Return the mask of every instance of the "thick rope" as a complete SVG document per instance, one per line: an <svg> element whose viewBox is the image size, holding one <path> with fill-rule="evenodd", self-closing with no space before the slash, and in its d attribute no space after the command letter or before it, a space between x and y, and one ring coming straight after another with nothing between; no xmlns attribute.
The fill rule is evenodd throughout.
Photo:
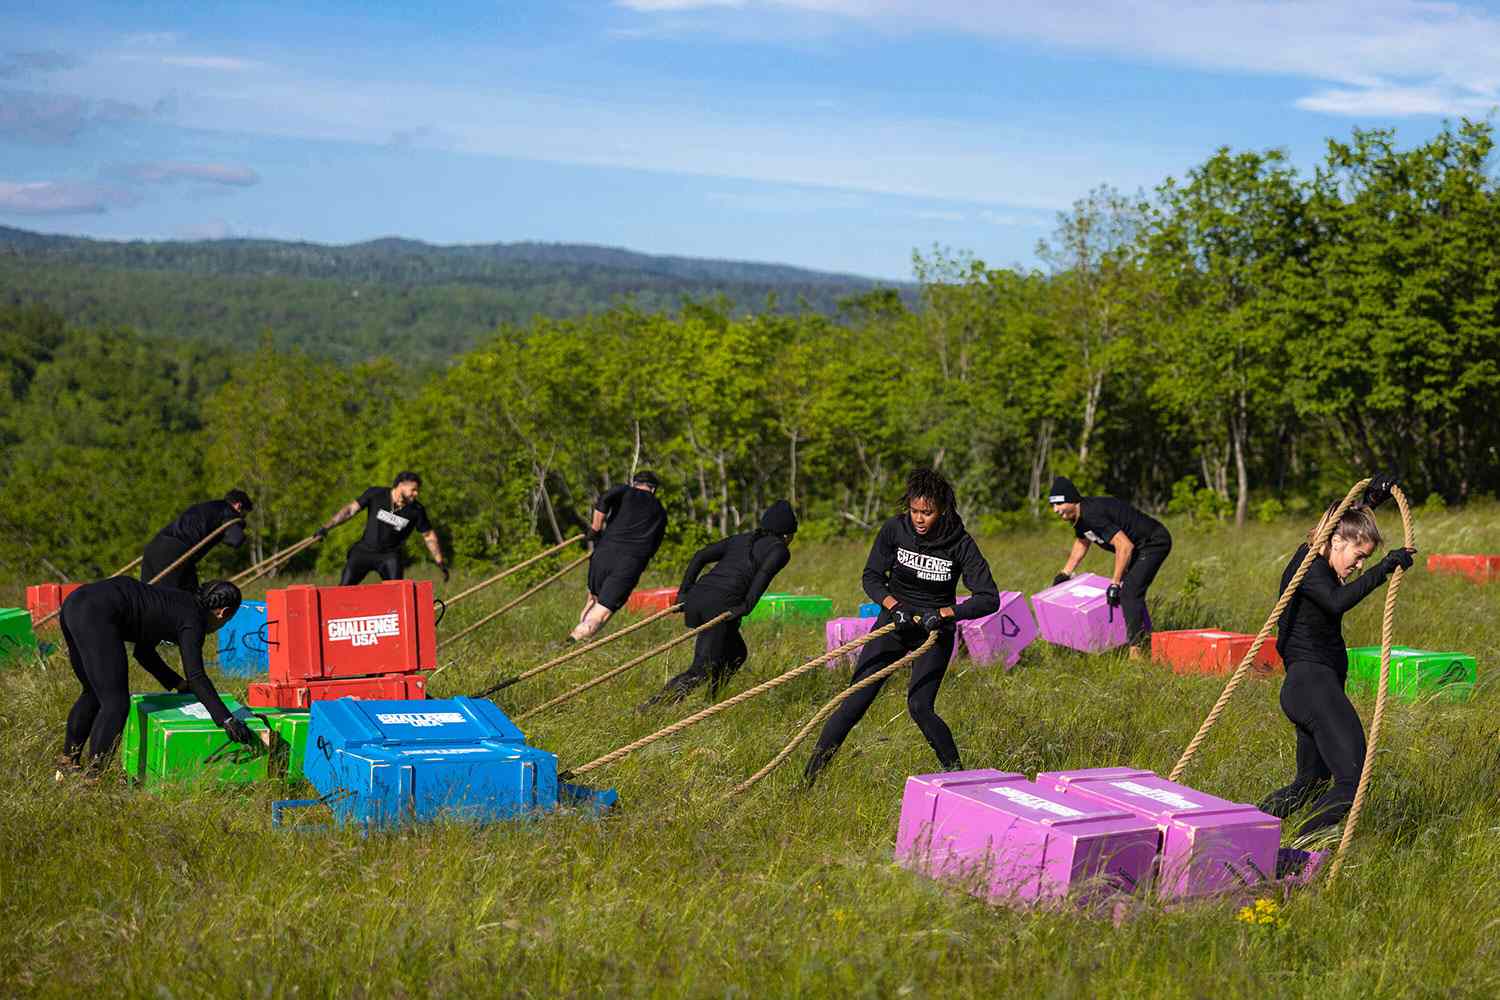
<svg viewBox="0 0 1500 1000"><path fill-rule="evenodd" d="M890 632L895 628L894 624L888 624L838 647L730 698L715 704L694 714L576 768L563 772L559 777L568 780L615 762L632 753L662 739L668 738L698 723L793 680L812 670L835 660Z"/></svg>
<svg viewBox="0 0 1500 1000"><path fill-rule="evenodd" d="M446 637L436 644L439 649L467 636L558 580L571 571L581 565L589 559L589 555L585 554L524 592L512 600L454 635ZM451 601L447 602L451 606Z"/></svg>
<svg viewBox="0 0 1500 1000"><path fill-rule="evenodd" d="M1329 869L1328 880L1330 884L1335 880L1341 868L1346 851L1350 844L1361 812L1371 776L1387 698L1389 667L1393 635L1395 601L1397 592L1405 571L1398 566L1394 571L1388 585L1382 620L1382 643L1381 664L1376 703L1368 734L1367 748L1355 797L1345 822L1342 836ZM1397 503L1402 519L1405 548L1415 548L1412 518L1407 499L1399 487L1393 486L1391 492Z"/></svg>
<svg viewBox="0 0 1500 1000"><path fill-rule="evenodd" d="M311 535L272 555L250 567L233 577L231 581L242 588L252 582L273 571L302 551L317 543L319 539L316 535Z"/></svg>
<svg viewBox="0 0 1500 1000"><path fill-rule="evenodd" d="M112 573L111 577L123 576L132 572L143 560L143 556L138 556Z"/></svg>
<svg viewBox="0 0 1500 1000"><path fill-rule="evenodd" d="M822 706L783 749L763 767L723 796L726 800L747 791L784 762L811 733L821 723L845 700L858 691L880 683L898 670L909 665L934 646L937 638L935 631L916 649L886 667L847 687Z"/></svg>
<svg viewBox="0 0 1500 1000"><path fill-rule="evenodd" d="M197 553L212 543L232 525L242 522L243 518L231 518L207 535L146 583L153 585L179 567ZM34 630L58 617L61 611L60 606L33 624Z"/></svg>
<svg viewBox="0 0 1500 1000"><path fill-rule="evenodd" d="M456 595L446 599L445 603L450 606L483 589L579 541L583 536L579 535L562 542L541 552L530 558L468 588Z"/></svg>
<svg viewBox="0 0 1500 1000"><path fill-rule="evenodd" d="M1256 656L1280 618L1321 549L1326 545L1339 520L1361 495L1370 481L1364 478L1351 489L1312 544L1266 621L1227 683L1218 699L1170 773L1169 780L1178 781L1210 730L1219 719L1234 691L1249 672Z"/></svg>
<svg viewBox="0 0 1500 1000"><path fill-rule="evenodd" d="M731 612L726 611L707 622L680 635L634 658L619 666L573 688L515 717L514 721L518 722L564 702L635 667L660 654L733 617Z"/></svg>
<svg viewBox="0 0 1500 1000"><path fill-rule="evenodd" d="M470 697L477 698L484 698L510 686L552 669L564 663L593 651L602 646L632 633L668 615L680 612L682 604L675 604L667 608L659 611L640 621L588 643L579 646L555 658L521 673L501 680Z"/></svg>

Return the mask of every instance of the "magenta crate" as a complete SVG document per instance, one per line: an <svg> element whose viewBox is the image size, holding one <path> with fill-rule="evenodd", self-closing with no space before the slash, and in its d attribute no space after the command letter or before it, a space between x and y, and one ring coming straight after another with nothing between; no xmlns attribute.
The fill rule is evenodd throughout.
<svg viewBox="0 0 1500 1000"><path fill-rule="evenodd" d="M1089 800L1127 810L1158 825L1163 838L1157 883L1159 895L1168 899L1216 894L1275 879L1281 834L1280 820L1249 805L1234 803L1157 776L1154 772L1118 767L1039 773L1038 783L1075 797L1073 801Z"/></svg>
<svg viewBox="0 0 1500 1000"><path fill-rule="evenodd" d="M1087 652L1098 652L1124 645L1126 641L1126 627L1121 609L1110 609L1105 598L1110 579L1094 574L1083 574L1033 595L1032 600L1040 636L1047 642Z"/></svg>
<svg viewBox="0 0 1500 1000"><path fill-rule="evenodd" d="M872 617L864 617L852 618L846 617L829 619L825 623L826 650L830 652L839 646L865 635L873 629L876 619ZM856 665L862 647L830 661L827 665L828 669L836 669L846 663L851 666Z"/></svg>
<svg viewBox="0 0 1500 1000"><path fill-rule="evenodd" d="M908 777L894 855L905 866L934 878L973 879L973 892L995 901L1020 902L1059 899L1074 891L1086 899L1118 892L1130 892L1150 879L1161 837L1155 824L1126 810L1044 787L1019 774L988 769Z"/></svg>
<svg viewBox="0 0 1500 1000"><path fill-rule="evenodd" d="M979 665L987 665L999 659L1007 670L1018 662L1022 650L1037 637L1037 624L1022 592L1000 592L1000 609L992 615L959 623L960 635L971 659Z"/></svg>

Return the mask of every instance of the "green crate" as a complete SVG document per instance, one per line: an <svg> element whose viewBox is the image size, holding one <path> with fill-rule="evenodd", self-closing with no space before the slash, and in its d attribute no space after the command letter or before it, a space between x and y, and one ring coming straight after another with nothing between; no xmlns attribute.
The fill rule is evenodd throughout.
<svg viewBox="0 0 1500 1000"><path fill-rule="evenodd" d="M744 621L750 622L771 620L784 621L800 621L822 623L833 616L833 599L813 595L777 594L764 594Z"/></svg>
<svg viewBox="0 0 1500 1000"><path fill-rule="evenodd" d="M33 654L37 647L30 614L27 610L14 608L0 608L0 663L21 661Z"/></svg>
<svg viewBox="0 0 1500 1000"><path fill-rule="evenodd" d="M1392 696L1408 700L1425 699L1435 695L1447 701L1463 701L1471 697L1477 678L1477 665L1474 656L1453 652L1436 652L1403 647L1392 647L1388 691ZM1348 650L1349 675L1347 687L1351 692L1374 693L1378 687L1381 653L1381 646L1352 648Z"/></svg>
<svg viewBox="0 0 1500 1000"><path fill-rule="evenodd" d="M267 778L269 755L232 742L193 695L166 694L132 695L132 703L121 745L121 764L126 773L147 787L170 783L201 781L242 785ZM244 719L253 732L266 732L266 724L252 717L232 699L224 698L225 706Z"/></svg>
<svg viewBox="0 0 1500 1000"><path fill-rule="evenodd" d="M266 718L272 731L280 741L273 740L272 765L278 774L283 774L287 780L302 780L305 776L303 768L310 717L310 712L265 708L253 710Z"/></svg>

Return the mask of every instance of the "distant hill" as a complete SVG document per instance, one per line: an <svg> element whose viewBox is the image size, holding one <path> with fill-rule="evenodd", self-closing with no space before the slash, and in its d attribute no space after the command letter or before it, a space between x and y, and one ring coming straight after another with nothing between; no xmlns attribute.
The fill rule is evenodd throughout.
<svg viewBox="0 0 1500 1000"><path fill-rule="evenodd" d="M438 361L473 345L504 323L523 323L538 315L561 318L603 310L628 299L645 311L676 311L684 298L726 297L741 311L762 311L773 298L779 312L806 308L833 315L841 299L891 285L864 278L762 263L649 255L610 247L529 242L442 246L392 237L345 245L253 240L115 242L44 234L0 226L0 294L13 301L45 303L77 323L128 325L148 333L250 344L266 328L276 331L278 342L346 362L383 354L416 361Z"/></svg>

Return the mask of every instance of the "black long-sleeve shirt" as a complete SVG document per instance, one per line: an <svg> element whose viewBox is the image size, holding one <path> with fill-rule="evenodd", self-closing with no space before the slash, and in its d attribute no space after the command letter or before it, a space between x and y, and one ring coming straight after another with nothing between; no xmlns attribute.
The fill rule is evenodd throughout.
<svg viewBox="0 0 1500 1000"><path fill-rule="evenodd" d="M726 606L743 605L747 611L754 608L778 572L788 564L790 557L788 546L778 535L769 534L742 533L717 541L698 550L691 559L679 588L679 601L691 590L706 590L721 598ZM715 567L700 579L700 574L710 562Z"/></svg>
<svg viewBox="0 0 1500 1000"><path fill-rule="evenodd" d="M595 502L594 509L605 514L606 524L598 543L602 547L606 547L648 560L652 558L662 543L667 524L667 515L663 506L652 492L627 485L617 485L604 493Z"/></svg>
<svg viewBox="0 0 1500 1000"><path fill-rule="evenodd" d="M1386 581L1389 572L1383 562L1370 567L1357 578L1346 584L1340 581L1325 557L1319 556L1314 559L1286 608L1280 621L1276 647L1284 663L1308 661L1324 665L1335 671L1342 682L1347 676L1347 648L1341 630L1341 617ZM1298 549L1284 570L1280 589L1284 592L1309 548L1304 543Z"/></svg>
<svg viewBox="0 0 1500 1000"><path fill-rule="evenodd" d="M900 602L928 610L955 606L959 577L972 594L969 600L956 607L955 617L960 620L982 618L999 609L999 596L988 563L955 511L943 514L926 535L918 535L906 513L889 519L879 530L861 579L866 593L876 604L893 595Z"/></svg>
<svg viewBox="0 0 1500 1000"><path fill-rule="evenodd" d="M90 605L106 614L124 641L134 643L134 659L167 688L177 690L184 682L163 660L155 648L160 642L168 641L177 644L189 689L205 707L216 724L221 724L230 714L204 669L202 647L208 635L207 613L199 607L193 595L179 590L146 584L129 577L113 577L85 585L74 594L86 594Z"/></svg>
<svg viewBox="0 0 1500 1000"><path fill-rule="evenodd" d="M196 545L226 522L242 516L225 500L211 500L191 506L182 512L157 534L176 540L189 547ZM218 540L233 548L239 548L245 541L242 521L231 525ZM193 563L207 553L206 549L194 557Z"/></svg>

